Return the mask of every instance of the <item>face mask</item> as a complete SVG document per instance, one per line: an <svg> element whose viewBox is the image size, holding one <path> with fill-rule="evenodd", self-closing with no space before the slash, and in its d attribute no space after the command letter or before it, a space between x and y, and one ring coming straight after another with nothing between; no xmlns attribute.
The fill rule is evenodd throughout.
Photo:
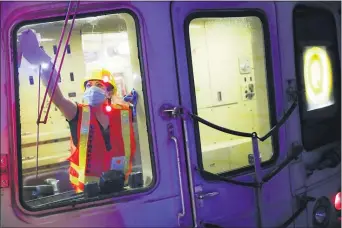
<svg viewBox="0 0 342 228"><path fill-rule="evenodd" d="M100 104L104 102L106 98L106 93L104 90L97 87L96 86L92 86L92 87L86 89L86 90L84 93L83 98L86 103L92 106L95 106Z"/></svg>

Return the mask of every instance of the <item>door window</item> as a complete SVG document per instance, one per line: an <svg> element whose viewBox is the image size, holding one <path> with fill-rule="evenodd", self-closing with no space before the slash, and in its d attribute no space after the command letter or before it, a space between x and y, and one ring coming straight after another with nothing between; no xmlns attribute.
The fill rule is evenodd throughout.
<svg viewBox="0 0 342 228"><path fill-rule="evenodd" d="M240 17L204 17L192 19L189 24L189 34L193 82L193 93L196 99L197 113L202 118L223 127L244 132L256 132L261 136L269 131L271 126L268 78L266 65L265 50L264 27L260 18L256 16ZM199 134L203 166L204 170L217 174L238 170L249 165L249 158L253 155L251 139L226 134L199 123ZM271 138L259 143L262 162L268 161L275 155L272 144L273 139Z"/></svg>

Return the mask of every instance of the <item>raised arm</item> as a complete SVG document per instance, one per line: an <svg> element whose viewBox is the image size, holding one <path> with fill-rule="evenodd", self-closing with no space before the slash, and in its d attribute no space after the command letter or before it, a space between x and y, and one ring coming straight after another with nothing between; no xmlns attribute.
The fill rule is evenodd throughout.
<svg viewBox="0 0 342 228"><path fill-rule="evenodd" d="M42 81L45 86L47 86L51 72L53 64L51 59L45 51L40 48L38 40L36 35L33 30L26 30L20 35L19 40L19 49L24 57L29 63L38 67L40 66L41 70L40 76ZM51 80L49 88L48 93L53 102L59 109L66 118L68 120L72 120L75 116L77 111L77 107L75 103L64 97L57 83L55 92L53 97L51 98L52 93L54 85L57 80L57 73L56 69L54 69Z"/></svg>

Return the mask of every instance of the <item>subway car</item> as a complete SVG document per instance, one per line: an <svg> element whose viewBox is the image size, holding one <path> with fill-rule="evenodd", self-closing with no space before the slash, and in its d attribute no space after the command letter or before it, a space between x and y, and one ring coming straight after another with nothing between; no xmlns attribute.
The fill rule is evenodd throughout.
<svg viewBox="0 0 342 228"><path fill-rule="evenodd" d="M313 227L317 228L340 227L341 223L341 18L341 2L217 1L184 2L178 1L144 2L140 1L98 1L66 2L52 1L20 2L0 2L1 32L1 227L259 227ZM117 178L101 179L94 185L89 185L81 192L74 191L70 179L71 129L58 106L52 104L40 77L40 67L31 64L21 53L19 42L21 35L28 30L35 31L40 47L56 63L55 68L60 70L57 83L65 98L82 104L84 90L82 86L86 73L97 68L105 68L113 75L117 89L113 103L122 101L134 90L138 99L131 107L135 114L132 120L135 148L130 175L121 188L116 188ZM97 191L101 186L107 191Z"/></svg>

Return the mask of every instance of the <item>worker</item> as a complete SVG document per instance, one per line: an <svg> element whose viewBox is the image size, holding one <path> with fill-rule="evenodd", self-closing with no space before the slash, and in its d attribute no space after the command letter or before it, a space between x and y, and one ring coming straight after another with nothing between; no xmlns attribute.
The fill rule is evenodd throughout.
<svg viewBox="0 0 342 228"><path fill-rule="evenodd" d="M83 100L82 104L76 103L64 97L60 89L57 85L54 95L51 98L53 87L58 79L56 70L54 69L48 91L48 93L53 102L65 117L69 124L71 135L71 155L68 159L70 163L69 173L70 181L76 192L83 192L85 184L90 183L99 182L102 173L112 170L118 170L124 173L126 184L132 169L132 161L136 148L132 122L132 112L127 102L112 104L112 98L114 98L117 91L117 87L112 74L108 70L102 69L95 70L87 74L82 84L84 91ZM26 30L19 36L19 49L23 57L31 64L40 68L40 77L44 85L47 86L53 65L50 58L44 50L40 48L36 33L32 30Z"/></svg>

